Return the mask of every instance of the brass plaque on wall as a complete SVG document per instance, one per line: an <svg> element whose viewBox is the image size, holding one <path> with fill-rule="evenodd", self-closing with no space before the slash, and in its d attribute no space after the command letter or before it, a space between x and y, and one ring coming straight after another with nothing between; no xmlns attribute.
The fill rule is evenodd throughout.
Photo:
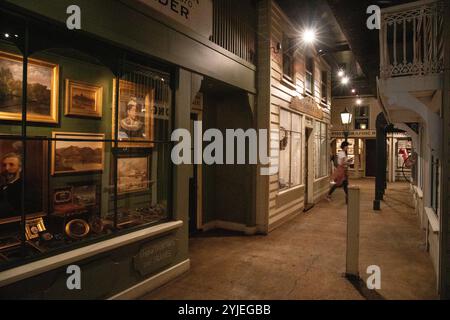
<svg viewBox="0 0 450 320"><path fill-rule="evenodd" d="M133 256L133 263L135 270L139 272L143 276L150 274L158 270L171 263L175 257L177 253L178 249L178 240L174 238L163 238L143 244L140 249L137 255Z"/></svg>

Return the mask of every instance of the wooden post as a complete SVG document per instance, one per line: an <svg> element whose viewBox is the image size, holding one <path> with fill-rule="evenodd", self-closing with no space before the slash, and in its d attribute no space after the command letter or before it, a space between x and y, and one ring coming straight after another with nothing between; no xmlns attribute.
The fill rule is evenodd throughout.
<svg viewBox="0 0 450 320"><path fill-rule="evenodd" d="M359 243L360 221L360 190L358 186L349 186L348 191L347 221L347 241L346 264L346 277L350 279L359 279Z"/></svg>

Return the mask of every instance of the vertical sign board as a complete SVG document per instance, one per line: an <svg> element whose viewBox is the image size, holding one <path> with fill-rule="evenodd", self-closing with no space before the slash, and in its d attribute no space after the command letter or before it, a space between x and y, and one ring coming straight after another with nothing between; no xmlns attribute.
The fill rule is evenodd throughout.
<svg viewBox="0 0 450 320"><path fill-rule="evenodd" d="M188 27L197 33L207 38L209 38L212 34L213 17L212 16L213 9L212 0L138 0L142 3L152 8L166 16Z"/></svg>

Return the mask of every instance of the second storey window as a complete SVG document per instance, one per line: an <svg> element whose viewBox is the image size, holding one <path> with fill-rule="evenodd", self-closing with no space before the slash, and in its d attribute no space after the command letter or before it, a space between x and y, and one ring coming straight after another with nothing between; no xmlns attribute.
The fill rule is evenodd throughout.
<svg viewBox="0 0 450 320"><path fill-rule="evenodd" d="M326 71L322 71L321 74L321 101L326 104L328 101L328 72Z"/></svg>
<svg viewBox="0 0 450 320"><path fill-rule="evenodd" d="M283 36L283 76L289 80L289 81L293 82L294 78L294 44L292 40L286 36Z"/></svg>
<svg viewBox="0 0 450 320"><path fill-rule="evenodd" d="M356 107L355 108L355 130L368 130L369 128L369 107L367 106L358 106Z"/></svg>
<svg viewBox="0 0 450 320"><path fill-rule="evenodd" d="M305 64L305 86L306 92L312 95L314 94L313 85L314 87L314 63L313 58L309 57L306 57Z"/></svg>

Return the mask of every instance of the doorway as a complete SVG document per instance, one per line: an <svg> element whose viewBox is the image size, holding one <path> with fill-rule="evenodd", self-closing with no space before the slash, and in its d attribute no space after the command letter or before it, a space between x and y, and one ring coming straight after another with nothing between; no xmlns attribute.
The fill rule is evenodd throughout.
<svg viewBox="0 0 450 320"><path fill-rule="evenodd" d="M313 156L314 152L313 139L313 129L305 126L305 171L304 169L305 175L305 182L304 205L304 210L305 212L311 209L314 205L313 189L314 179L314 169Z"/></svg>
<svg viewBox="0 0 450 320"><path fill-rule="evenodd" d="M376 151L376 140L374 139L366 139L365 142L365 176L368 177L375 177L376 175L376 157L374 156Z"/></svg>
<svg viewBox="0 0 450 320"><path fill-rule="evenodd" d="M189 236L193 235L199 231L201 224L201 188L199 176L201 173L201 166L193 164L194 163L193 158L190 166L189 181ZM192 112L190 116L190 122L191 138L194 139L194 121L201 121L201 113ZM194 141L192 140L191 143L191 156L193 157L194 153Z"/></svg>

